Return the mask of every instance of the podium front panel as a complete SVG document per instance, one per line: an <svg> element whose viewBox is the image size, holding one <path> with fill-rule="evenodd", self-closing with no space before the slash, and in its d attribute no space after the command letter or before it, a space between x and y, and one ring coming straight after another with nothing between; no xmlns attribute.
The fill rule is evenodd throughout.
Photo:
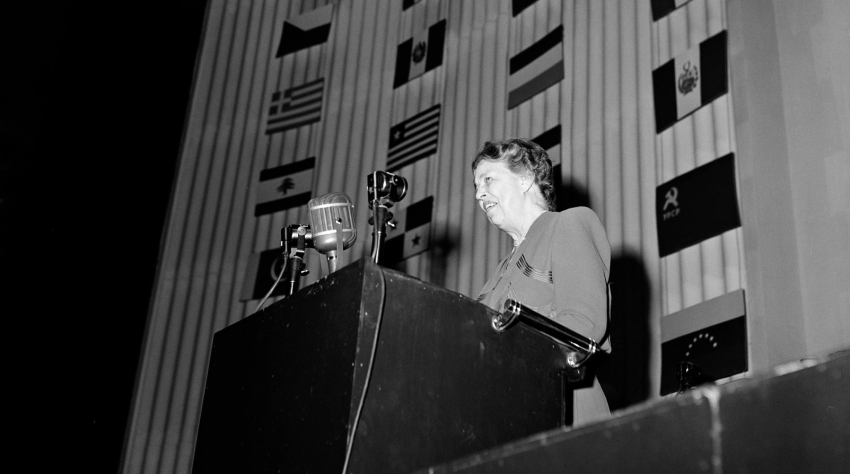
<svg viewBox="0 0 850 474"><path fill-rule="evenodd" d="M293 295L215 334L193 470L197 472L341 472L350 435L354 434L348 472L411 472L563 425L563 394L560 370L564 363L563 352L543 335L521 326L499 334L489 326L493 311L466 297L362 260L342 269Z"/></svg>
<svg viewBox="0 0 850 474"><path fill-rule="evenodd" d="M504 333L496 333L490 325L491 310L470 299L427 284L403 274L386 271L386 299L371 381L353 446L351 472L407 472L430 464L429 459L455 460L463 452L477 452L484 446L496 446L518 438L561 426L563 404L559 369L563 363L563 355L553 344L535 332L518 327Z"/></svg>
<svg viewBox="0 0 850 474"><path fill-rule="evenodd" d="M303 291L292 298L282 300L216 333L214 339L192 472L279 472L339 472L344 460L354 367L359 332L362 271L347 275L333 287L333 295L319 291Z"/></svg>

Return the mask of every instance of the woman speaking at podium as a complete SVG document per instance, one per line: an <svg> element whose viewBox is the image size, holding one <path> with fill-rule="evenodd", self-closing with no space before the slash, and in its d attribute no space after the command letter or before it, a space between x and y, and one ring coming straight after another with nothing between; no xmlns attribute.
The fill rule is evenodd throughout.
<svg viewBox="0 0 850 474"><path fill-rule="evenodd" d="M608 318L608 296L607 287L610 259L610 246L604 229L597 215L589 208L579 207L555 213L555 194L552 164L545 150L529 140L510 139L498 142L486 142L472 163L476 199L491 223L513 239L513 247L481 290L477 300L498 311L503 311L505 299L510 298L572 330L597 342L602 341L606 333ZM610 413L607 401L599 383L594 378L592 386L575 390L573 406L573 426L580 425L607 417ZM601 348L611 350L607 340Z"/></svg>

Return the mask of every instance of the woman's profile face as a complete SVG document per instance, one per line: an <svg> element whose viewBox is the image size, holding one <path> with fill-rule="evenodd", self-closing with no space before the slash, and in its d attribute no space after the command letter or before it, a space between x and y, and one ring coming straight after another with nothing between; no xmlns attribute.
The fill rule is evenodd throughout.
<svg viewBox="0 0 850 474"><path fill-rule="evenodd" d="M504 162L493 162L485 159L479 162L474 172L475 197L480 207L486 214L491 223L505 232L516 230L516 224L521 220L524 178L512 172Z"/></svg>

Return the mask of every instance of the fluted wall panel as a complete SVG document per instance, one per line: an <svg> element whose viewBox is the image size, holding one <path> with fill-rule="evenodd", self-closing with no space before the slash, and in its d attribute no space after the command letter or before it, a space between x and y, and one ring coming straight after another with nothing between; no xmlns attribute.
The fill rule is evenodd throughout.
<svg viewBox="0 0 850 474"><path fill-rule="evenodd" d="M473 298L510 244L509 239L489 223L474 200L470 162L485 140L516 136L532 138L560 124L562 182L583 194L604 223L615 256L635 256L643 265L649 285L652 393L657 394L659 376L660 317L743 286L744 278L738 229L664 258L659 258L655 225L655 186L735 149L731 104L725 95L657 136L654 127L652 69L726 26L722 0L694 0L656 23L651 20L649 0L540 0L515 17L509 1L425 0L404 11L401 1L338 0L210 0L192 99L152 303L124 463L125 473L189 473L213 333L255 312L258 301L239 301L251 254L280 246L280 231L286 224L309 223L306 206L254 217L259 171L315 157L313 196L342 191L354 200L358 240L346 254L348 261L369 256L371 241L365 179L369 172L386 169L390 127L436 104L442 105L437 153L395 171L410 182L409 195L392 210L398 211L428 196L434 197L430 250L405 260L399 268L416 277ZM564 80L511 109L507 106L509 58L563 24ZM325 78L321 122L267 135L265 123L272 94L320 78ZM443 64L397 88L393 88L397 44L443 19L447 20ZM275 58L285 20L314 10L333 2L332 25L327 43ZM307 255L309 274L301 280L302 288L325 275L324 257L310 250Z"/></svg>

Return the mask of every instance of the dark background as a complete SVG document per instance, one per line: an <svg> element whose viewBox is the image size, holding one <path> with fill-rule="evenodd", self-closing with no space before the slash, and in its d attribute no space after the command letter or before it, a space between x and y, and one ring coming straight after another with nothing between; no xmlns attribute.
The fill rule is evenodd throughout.
<svg viewBox="0 0 850 474"><path fill-rule="evenodd" d="M119 468L166 216L180 148L206 6L206 0L177 0L162 4L129 3L29 2L29 6L3 8L2 98L0 124L0 313L3 317L6 360L5 392L13 400L6 406L16 423L13 432L17 445L37 451L28 461L39 471L47 464L78 468L85 472L116 472Z"/></svg>

